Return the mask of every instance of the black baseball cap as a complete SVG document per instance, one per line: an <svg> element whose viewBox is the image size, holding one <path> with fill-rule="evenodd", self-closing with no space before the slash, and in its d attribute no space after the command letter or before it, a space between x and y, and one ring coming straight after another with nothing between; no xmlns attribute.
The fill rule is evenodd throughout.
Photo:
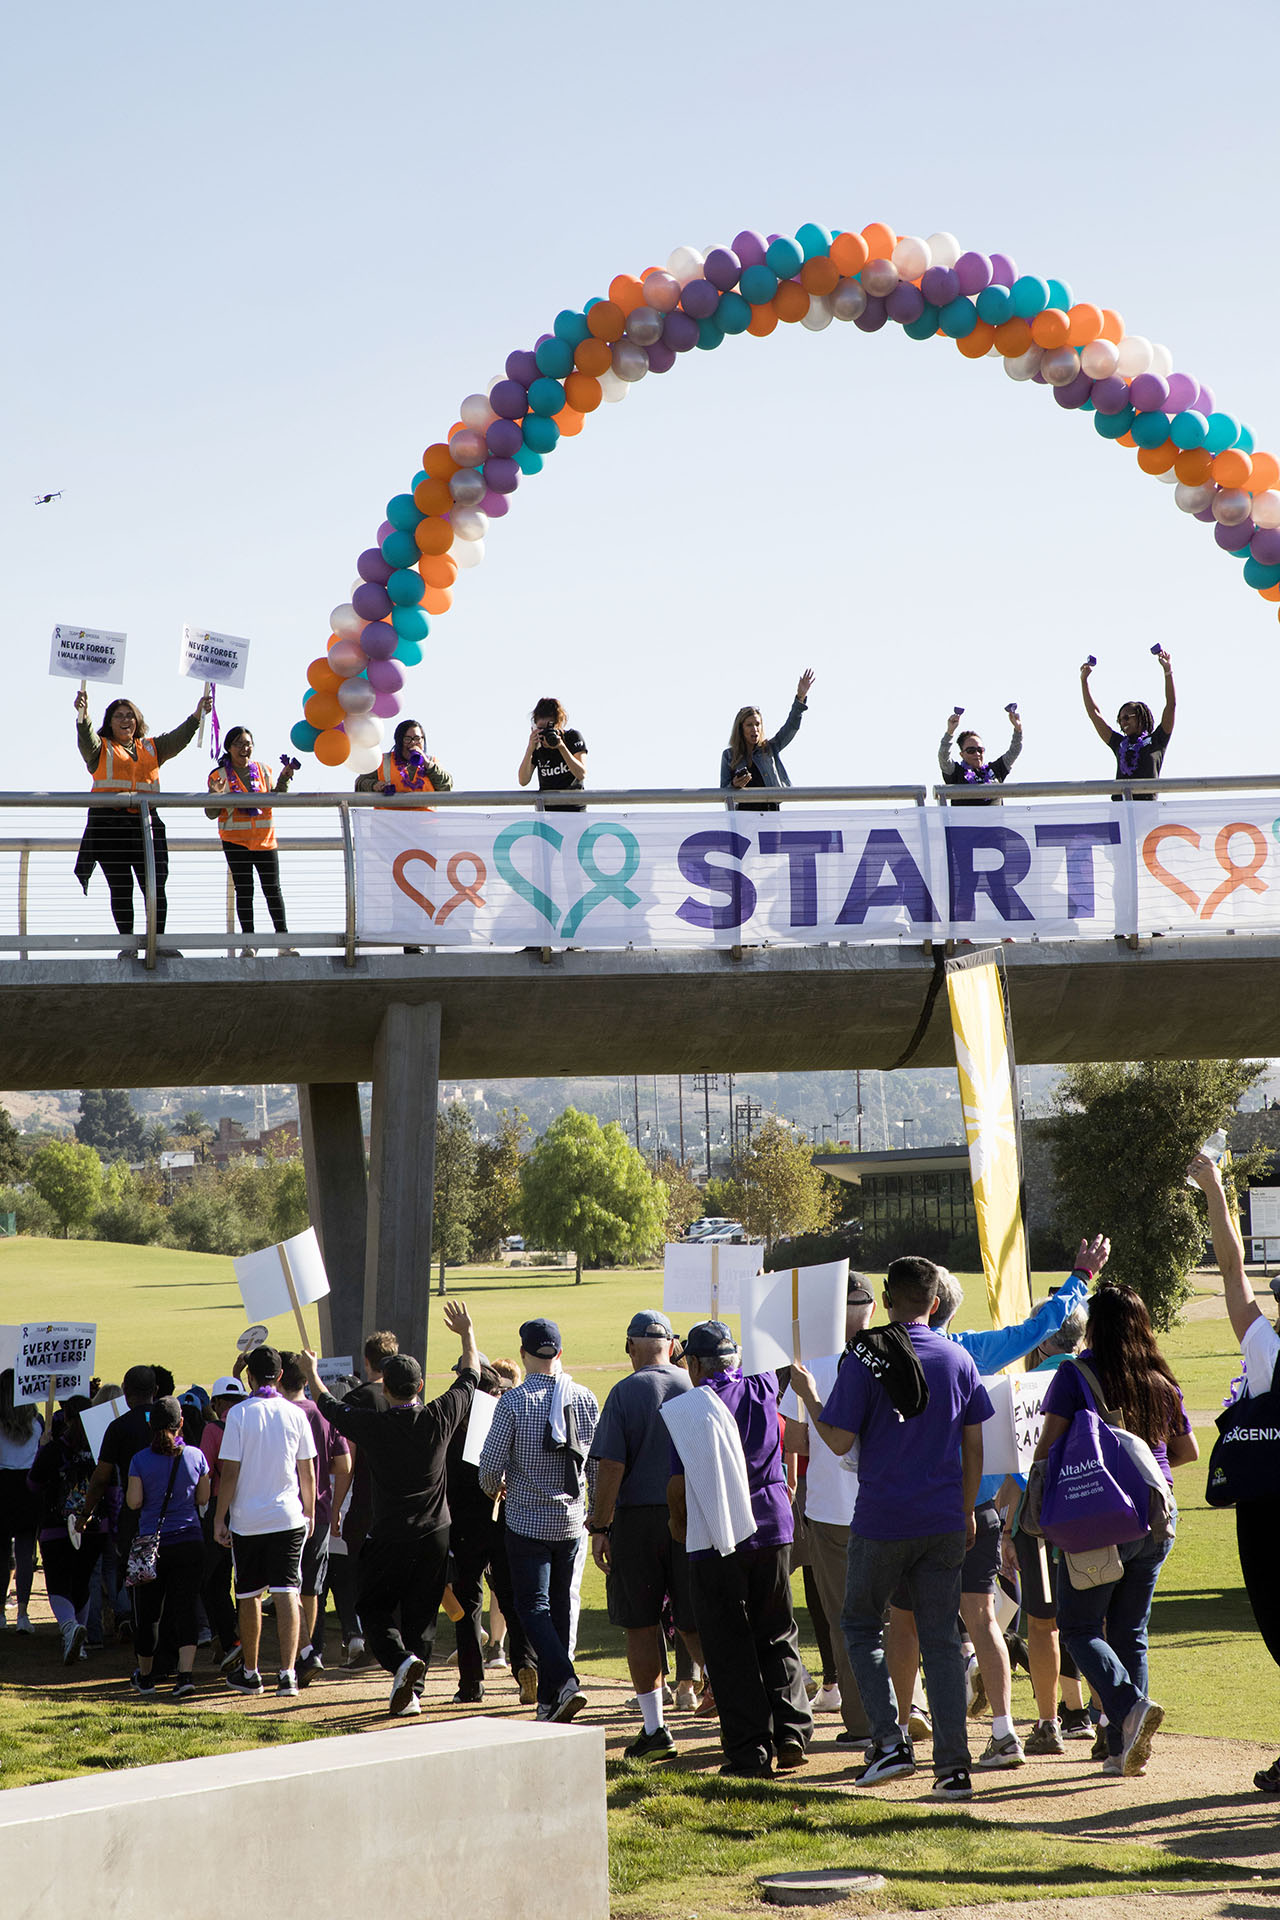
<svg viewBox="0 0 1280 1920"><path fill-rule="evenodd" d="M523 1351L531 1356L546 1359L552 1359L562 1351L561 1337L557 1324L545 1318L536 1318L522 1324L519 1330L520 1345Z"/></svg>
<svg viewBox="0 0 1280 1920"><path fill-rule="evenodd" d="M662 1312L655 1310L640 1310L634 1314L627 1328L627 1338L660 1338L671 1339L675 1337L673 1328L670 1322Z"/></svg>
<svg viewBox="0 0 1280 1920"><path fill-rule="evenodd" d="M875 1296L865 1276L861 1273L851 1269L849 1273L846 1300L848 1305L873 1304Z"/></svg>
<svg viewBox="0 0 1280 1920"><path fill-rule="evenodd" d="M418 1361L411 1355L400 1353L388 1357L382 1366L382 1385L395 1399L408 1400L415 1396L421 1389L423 1382L423 1373Z"/></svg>
<svg viewBox="0 0 1280 1920"><path fill-rule="evenodd" d="M250 1352L245 1363L246 1370L254 1380L265 1382L278 1378L284 1368L279 1351L268 1345L261 1345Z"/></svg>
<svg viewBox="0 0 1280 1920"><path fill-rule="evenodd" d="M686 1352L694 1358L704 1359L731 1360L737 1355L738 1345L728 1325L718 1320L713 1320L695 1324L690 1330L685 1343Z"/></svg>

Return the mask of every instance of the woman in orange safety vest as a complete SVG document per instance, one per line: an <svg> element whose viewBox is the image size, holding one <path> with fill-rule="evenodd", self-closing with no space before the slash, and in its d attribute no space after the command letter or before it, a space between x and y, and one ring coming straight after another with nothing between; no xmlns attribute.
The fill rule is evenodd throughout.
<svg viewBox="0 0 1280 1920"><path fill-rule="evenodd" d="M209 816L217 819L220 839L231 876L239 924L243 932L255 931L253 886L255 870L276 932L287 932L285 909L280 887L277 846L271 808L239 804L221 809L205 809ZM210 791L224 795L249 797L287 791L297 763L286 758L273 784L270 769L253 760L253 737L248 727L234 726L225 735L222 754L207 778ZM288 947L279 950L285 954L296 954L298 950ZM245 949L242 958L254 958L252 950Z"/></svg>
<svg viewBox="0 0 1280 1920"><path fill-rule="evenodd" d="M392 752L384 755L376 772L360 776L355 783L355 792L392 794L452 791L454 781L434 757L426 754L424 729L419 721L407 719L400 722L394 731Z"/></svg>
<svg viewBox="0 0 1280 1920"><path fill-rule="evenodd" d="M100 735L89 720L87 692L81 690L75 698L78 749L91 774L94 792L157 793L160 767L190 744L212 703L208 695L203 696L190 716L169 733L149 737L141 710L130 700L118 697L107 706ZM120 934L134 933L133 880L146 895L141 808L90 809L74 872L86 894L94 866L100 866L108 885L113 919ZM155 868L157 932L164 932L167 915L166 886L168 867L167 842L163 823L153 808L150 812ZM157 947L159 957L181 957L176 949ZM121 950L119 958L134 958L132 949Z"/></svg>

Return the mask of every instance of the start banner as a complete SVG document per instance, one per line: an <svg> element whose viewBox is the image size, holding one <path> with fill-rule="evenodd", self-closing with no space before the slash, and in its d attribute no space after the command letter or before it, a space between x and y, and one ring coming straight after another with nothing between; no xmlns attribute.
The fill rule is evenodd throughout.
<svg viewBox="0 0 1280 1920"><path fill-rule="evenodd" d="M1002 806L790 809L762 816L738 811L568 810L518 816L465 809L355 813L359 937L393 944L695 948L738 945L904 942L947 939L1103 939L1150 932L1280 931L1280 797L1251 799L1189 796L1185 800L1046 802Z"/></svg>

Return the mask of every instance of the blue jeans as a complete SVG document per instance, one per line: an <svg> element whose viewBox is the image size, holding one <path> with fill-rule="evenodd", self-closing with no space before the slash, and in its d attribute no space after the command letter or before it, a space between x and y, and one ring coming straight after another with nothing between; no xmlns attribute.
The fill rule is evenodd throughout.
<svg viewBox="0 0 1280 1920"><path fill-rule="evenodd" d="M507 1555L513 1597L521 1626L538 1659L538 1704L554 1705L566 1682L575 1676L569 1655L571 1590L578 1540L544 1541L519 1534L508 1526L506 1533Z"/></svg>
<svg viewBox="0 0 1280 1920"><path fill-rule="evenodd" d="M1096 1588L1077 1589L1072 1586L1065 1560L1060 1569L1057 1587L1057 1618L1060 1638L1101 1701L1107 1717L1109 1752L1118 1754L1122 1746L1121 1729L1125 1716L1148 1689L1148 1624L1155 1589L1161 1566L1173 1546L1173 1536L1157 1542L1149 1535L1119 1547L1123 1571L1120 1580Z"/></svg>
<svg viewBox="0 0 1280 1920"><path fill-rule="evenodd" d="M933 1765L937 1776L971 1765L967 1740L965 1675L958 1622L966 1534L962 1531L886 1542L850 1533L847 1585L841 1625L872 1735L877 1744L888 1747L899 1741L899 1719L883 1649L883 1621L891 1596L905 1582L914 1612L933 1724Z"/></svg>

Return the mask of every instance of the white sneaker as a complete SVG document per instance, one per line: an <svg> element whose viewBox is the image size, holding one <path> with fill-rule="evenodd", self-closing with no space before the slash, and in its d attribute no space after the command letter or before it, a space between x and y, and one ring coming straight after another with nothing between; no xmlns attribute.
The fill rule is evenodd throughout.
<svg viewBox="0 0 1280 1920"><path fill-rule="evenodd" d="M421 1703L417 1695L410 1692L409 1697L399 1709L393 1711L393 1717L410 1717L421 1714L422 1710Z"/></svg>
<svg viewBox="0 0 1280 1920"><path fill-rule="evenodd" d="M69 1666L77 1662L87 1636L87 1628L71 1620L62 1625L63 1658L64 1664Z"/></svg>
<svg viewBox="0 0 1280 1920"><path fill-rule="evenodd" d="M426 1667L424 1661L418 1656L409 1654L400 1665L395 1674L389 1704L389 1712L393 1717L402 1714L408 1700L415 1697L417 1685L425 1675Z"/></svg>
<svg viewBox="0 0 1280 1920"><path fill-rule="evenodd" d="M15 1631L24 1634L35 1634L35 1628L26 1610L19 1610L15 1624Z"/></svg>
<svg viewBox="0 0 1280 1920"><path fill-rule="evenodd" d="M811 1702L813 1713L841 1712L842 1701L840 1688L838 1682L833 1682L830 1686L821 1686Z"/></svg>
<svg viewBox="0 0 1280 1920"><path fill-rule="evenodd" d="M566 1722L572 1720L587 1703L587 1697L579 1685L576 1676L570 1676L563 1685L556 1701L550 1710L548 1718L557 1722Z"/></svg>
<svg viewBox="0 0 1280 1920"><path fill-rule="evenodd" d="M1149 1756L1152 1740L1164 1717L1164 1708L1145 1696L1141 1696L1125 1716L1122 1726L1122 1742L1121 1757L1123 1774L1130 1777L1140 1774Z"/></svg>

